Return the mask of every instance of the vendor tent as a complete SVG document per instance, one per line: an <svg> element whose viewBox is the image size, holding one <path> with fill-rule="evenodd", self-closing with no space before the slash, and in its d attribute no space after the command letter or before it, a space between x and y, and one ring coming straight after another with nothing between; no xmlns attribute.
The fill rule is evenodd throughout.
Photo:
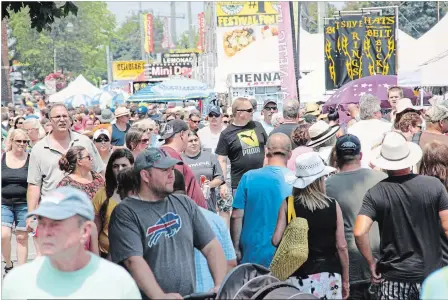
<svg viewBox="0 0 448 300"><path fill-rule="evenodd" d="M102 92L99 88L96 87L88 81L81 75L80 75L64 89L55 94L51 95L49 99L50 102L64 102L67 98L78 95L85 95L91 98L94 98L94 96Z"/></svg>

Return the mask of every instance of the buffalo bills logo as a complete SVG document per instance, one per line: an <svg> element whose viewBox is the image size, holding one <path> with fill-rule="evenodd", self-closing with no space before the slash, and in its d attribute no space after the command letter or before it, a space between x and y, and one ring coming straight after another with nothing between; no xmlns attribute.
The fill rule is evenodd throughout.
<svg viewBox="0 0 448 300"><path fill-rule="evenodd" d="M179 215L170 212L161 217L155 224L147 229L146 237L150 237L149 238L148 246L151 247L157 243L162 234L165 234L166 237L169 238L173 237L181 228L181 220Z"/></svg>

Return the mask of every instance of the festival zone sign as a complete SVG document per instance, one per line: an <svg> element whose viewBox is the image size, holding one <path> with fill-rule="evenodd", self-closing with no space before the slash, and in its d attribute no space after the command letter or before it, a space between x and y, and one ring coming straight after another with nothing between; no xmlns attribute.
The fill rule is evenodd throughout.
<svg viewBox="0 0 448 300"><path fill-rule="evenodd" d="M216 5L217 26L220 27L248 26L253 25L275 25L278 21L278 14L280 7L278 2L249 1L249 2L230 2L217 2Z"/></svg>
<svg viewBox="0 0 448 300"><path fill-rule="evenodd" d="M112 63L112 67L113 79L116 80L133 80L144 72L145 61L115 61Z"/></svg>
<svg viewBox="0 0 448 300"><path fill-rule="evenodd" d="M325 83L327 90L337 89L350 81L367 76L378 75L396 75L396 17L393 15L385 15L383 16L343 16L339 19L335 20L330 20L329 24L325 26L324 41L325 63L326 78Z"/></svg>

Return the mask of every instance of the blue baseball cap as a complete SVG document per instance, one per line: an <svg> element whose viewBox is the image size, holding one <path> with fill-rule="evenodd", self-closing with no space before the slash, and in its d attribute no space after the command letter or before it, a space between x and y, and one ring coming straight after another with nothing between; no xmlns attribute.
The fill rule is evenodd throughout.
<svg viewBox="0 0 448 300"><path fill-rule="evenodd" d="M139 114L146 115L148 112L148 108L144 106L140 106L137 110L138 115Z"/></svg>
<svg viewBox="0 0 448 300"><path fill-rule="evenodd" d="M92 221L94 220L94 209L92 203L87 194L80 190L69 186L65 187L61 187L54 190L42 197L41 201L37 209L27 214L27 218L31 216L39 216L55 220L64 220L76 215L78 215Z"/></svg>
<svg viewBox="0 0 448 300"><path fill-rule="evenodd" d="M134 166L135 171L138 172L145 169L152 168L167 169L173 166L182 164L184 163L180 160L175 159L168 155L163 149L151 147L147 149L138 155L135 161Z"/></svg>
<svg viewBox="0 0 448 300"><path fill-rule="evenodd" d="M356 155L360 154L361 150L361 144L359 138L356 136L351 134L347 134L343 136L342 136L337 140L336 147L336 153L338 156L349 155Z"/></svg>
<svg viewBox="0 0 448 300"><path fill-rule="evenodd" d="M213 113L219 116L222 114L221 110L218 106L214 105L210 105L212 106L209 106L209 114L212 113Z"/></svg>

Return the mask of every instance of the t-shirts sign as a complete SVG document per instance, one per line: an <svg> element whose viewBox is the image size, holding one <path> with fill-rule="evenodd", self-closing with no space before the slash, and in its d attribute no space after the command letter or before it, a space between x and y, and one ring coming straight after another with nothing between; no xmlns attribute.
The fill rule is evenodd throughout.
<svg viewBox="0 0 448 300"><path fill-rule="evenodd" d="M113 74L113 79L116 80L133 80L144 72L145 61L114 61L112 70Z"/></svg>

